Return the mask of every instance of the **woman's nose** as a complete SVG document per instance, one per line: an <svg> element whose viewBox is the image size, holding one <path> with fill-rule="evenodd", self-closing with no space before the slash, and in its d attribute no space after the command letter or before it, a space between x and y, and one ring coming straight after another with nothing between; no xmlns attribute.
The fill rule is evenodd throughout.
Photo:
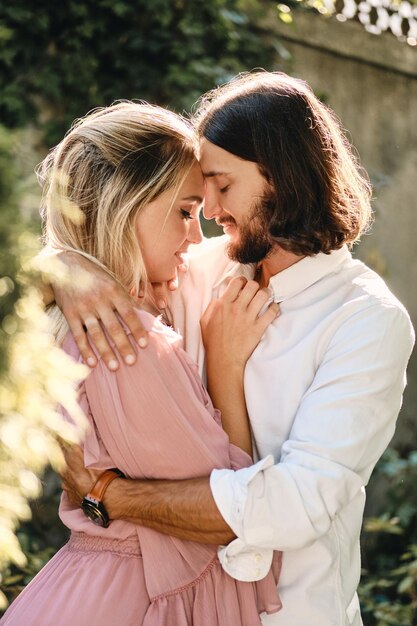
<svg viewBox="0 0 417 626"><path fill-rule="evenodd" d="M198 217L193 220L192 221L190 227L189 236L188 238L190 242L195 243L200 243L203 239L203 235L201 227L200 221Z"/></svg>

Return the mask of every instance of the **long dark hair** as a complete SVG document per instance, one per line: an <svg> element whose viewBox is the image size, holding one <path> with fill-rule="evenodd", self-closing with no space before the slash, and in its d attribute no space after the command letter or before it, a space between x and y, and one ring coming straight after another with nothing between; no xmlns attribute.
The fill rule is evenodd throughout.
<svg viewBox="0 0 417 626"><path fill-rule="evenodd" d="M269 218L269 233L273 240L285 250L304 255L311 255L321 252L328 253L346 243L350 244L357 240L370 223L371 213L370 205L371 189L367 175L360 166L333 112L317 99L306 83L281 73L255 72L241 75L229 83L203 96L199 103L195 116L197 132L214 144L243 159L255 162L274 190L274 207Z"/></svg>

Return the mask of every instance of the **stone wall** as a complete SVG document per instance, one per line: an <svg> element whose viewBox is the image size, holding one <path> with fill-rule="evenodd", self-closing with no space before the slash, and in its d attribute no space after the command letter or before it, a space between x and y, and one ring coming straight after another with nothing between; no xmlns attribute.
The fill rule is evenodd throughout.
<svg viewBox="0 0 417 626"><path fill-rule="evenodd" d="M341 120L359 154L362 163L370 174L374 187L375 222L372 230L355 249L355 254L384 276L391 289L406 306L417 329L417 49L399 41L390 34L372 35L356 22L339 22L333 18L326 19L313 13L298 11L292 24L288 25L278 21L273 13L265 20L276 29L278 46L286 48L287 58L277 57L277 68L308 81L318 96L332 108ZM394 444L400 447L417 447L417 351L414 351L409 368L407 390Z"/></svg>

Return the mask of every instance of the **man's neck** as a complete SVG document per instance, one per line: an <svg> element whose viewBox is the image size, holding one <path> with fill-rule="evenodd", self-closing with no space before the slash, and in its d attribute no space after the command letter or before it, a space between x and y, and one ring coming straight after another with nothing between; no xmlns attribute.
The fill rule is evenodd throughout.
<svg viewBox="0 0 417 626"><path fill-rule="evenodd" d="M269 283L270 278L288 268L301 260L304 256L295 254L284 250L280 248L276 248L269 256L258 265L257 279L261 287L267 287Z"/></svg>

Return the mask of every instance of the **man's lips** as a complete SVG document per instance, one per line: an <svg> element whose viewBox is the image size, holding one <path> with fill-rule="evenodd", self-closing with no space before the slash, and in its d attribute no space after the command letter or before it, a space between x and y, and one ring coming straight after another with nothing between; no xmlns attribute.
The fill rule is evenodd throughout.
<svg viewBox="0 0 417 626"><path fill-rule="evenodd" d="M235 225L235 221L234 220L226 219L217 219L219 220L215 220L217 225L219 226L234 225Z"/></svg>
<svg viewBox="0 0 417 626"><path fill-rule="evenodd" d="M227 230L231 228L235 228L236 226L236 222L231 220L220 220L215 222L225 230Z"/></svg>
<svg viewBox="0 0 417 626"><path fill-rule="evenodd" d="M236 224L231 222L227 222L222 224L221 225L225 234L236 229Z"/></svg>

